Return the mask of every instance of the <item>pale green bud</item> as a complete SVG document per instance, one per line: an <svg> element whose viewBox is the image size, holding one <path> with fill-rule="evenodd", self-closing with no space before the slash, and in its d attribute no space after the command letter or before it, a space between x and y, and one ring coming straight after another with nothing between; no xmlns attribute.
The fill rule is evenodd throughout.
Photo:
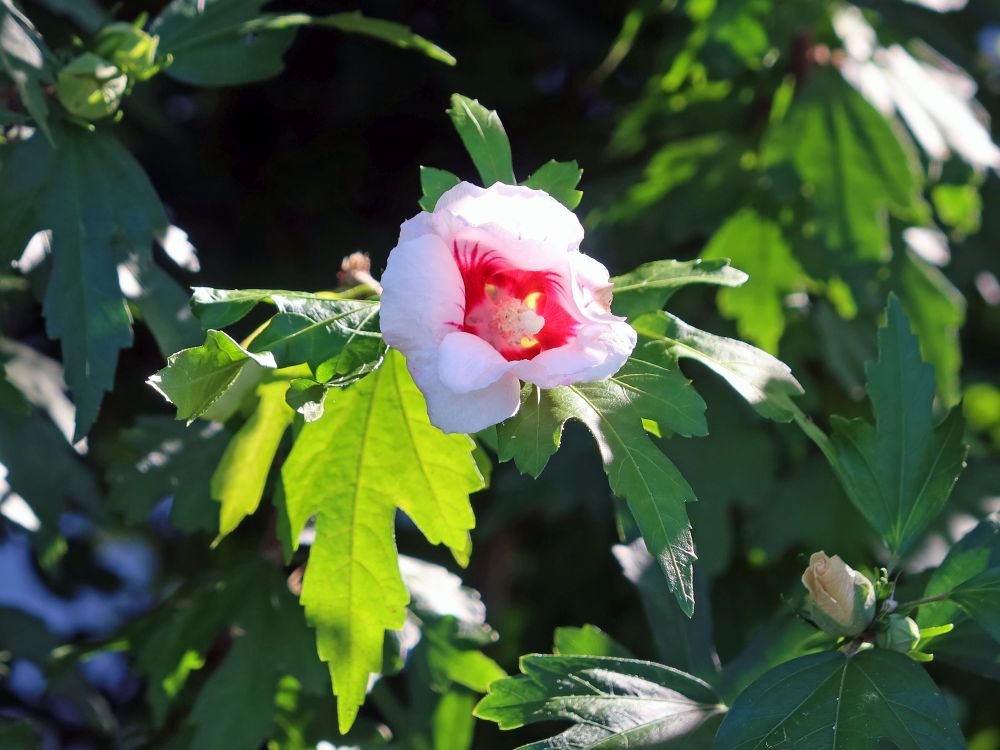
<svg viewBox="0 0 1000 750"><path fill-rule="evenodd" d="M84 53L72 61L57 74L57 91L59 100L69 113L89 121L97 120L114 114L118 109L127 86L128 78L118 68L106 60L92 53Z"/></svg>
<svg viewBox="0 0 1000 750"><path fill-rule="evenodd" d="M921 637L918 625L912 618L897 614L891 614L885 628L877 634L875 642L877 646L902 653L908 653L916 647Z"/></svg>
<svg viewBox="0 0 1000 750"><path fill-rule="evenodd" d="M852 637L860 634L870 625L874 617L876 606L876 598L873 585L868 578L849 567L839 556L829 557L821 551L811 555L809 566L803 574L802 582L809 593L807 608L809 615L822 630L834 636Z"/></svg>
<svg viewBox="0 0 1000 750"><path fill-rule="evenodd" d="M129 76L137 80L145 80L156 74L160 68L156 61L159 37L151 35L129 23L119 22L103 28L98 34L95 40L95 53L108 60Z"/></svg>

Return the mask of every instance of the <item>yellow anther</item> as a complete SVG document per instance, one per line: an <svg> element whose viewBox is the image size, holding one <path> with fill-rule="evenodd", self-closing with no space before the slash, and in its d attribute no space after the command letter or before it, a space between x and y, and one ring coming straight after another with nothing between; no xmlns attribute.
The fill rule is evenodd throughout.
<svg viewBox="0 0 1000 750"><path fill-rule="evenodd" d="M499 297L499 289L496 285L490 284L484 284L484 291L486 295L489 299L495 303Z"/></svg>
<svg viewBox="0 0 1000 750"><path fill-rule="evenodd" d="M532 338L525 336L520 339L520 346L523 348L530 348L536 346L538 343L537 339Z"/></svg>
<svg viewBox="0 0 1000 750"><path fill-rule="evenodd" d="M540 299L543 293L541 292L534 292L527 295L523 300L523 304L531 310L537 310Z"/></svg>

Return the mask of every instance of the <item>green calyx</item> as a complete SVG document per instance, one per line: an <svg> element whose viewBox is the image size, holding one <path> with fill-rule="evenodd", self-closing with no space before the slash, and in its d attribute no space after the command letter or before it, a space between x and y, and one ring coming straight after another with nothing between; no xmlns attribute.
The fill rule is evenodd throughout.
<svg viewBox="0 0 1000 750"><path fill-rule="evenodd" d="M916 622L910 617L898 614L891 614L888 618L884 629L876 635L875 643L879 647L888 649L902 653L908 653L916 647L921 637L920 630Z"/></svg>
<svg viewBox="0 0 1000 750"><path fill-rule="evenodd" d="M147 33L135 25L123 22L118 22L105 27L97 35L94 46L96 54L111 62L132 79L141 81L147 80L159 72L161 66L157 60L159 37Z"/></svg>
<svg viewBox="0 0 1000 750"><path fill-rule="evenodd" d="M56 87L59 100L70 114L88 121L98 120L113 115L119 108L128 84L128 77L118 67L102 57L89 52L80 55L74 59L58 73Z"/></svg>

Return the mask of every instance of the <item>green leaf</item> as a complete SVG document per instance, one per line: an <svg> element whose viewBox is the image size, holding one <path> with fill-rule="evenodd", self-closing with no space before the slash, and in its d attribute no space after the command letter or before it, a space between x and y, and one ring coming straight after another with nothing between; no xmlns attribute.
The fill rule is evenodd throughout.
<svg viewBox="0 0 1000 750"><path fill-rule="evenodd" d="M188 304L189 296L188 291L177 283L172 277L153 262L151 256L142 257L134 256L119 264L119 279L127 271L135 283L122 289L125 296L132 304L153 335L164 358L177 351L197 345L203 337L201 327L193 316Z"/></svg>
<svg viewBox="0 0 1000 750"><path fill-rule="evenodd" d="M255 512L263 496L267 479L282 437L294 416L294 411L285 403L286 381L275 381L262 384L257 389L257 403L251 415L230 441L211 479L211 497L220 503L219 534L220 538L232 532L244 518Z"/></svg>
<svg viewBox="0 0 1000 750"><path fill-rule="evenodd" d="M165 368L150 377L147 382L177 408L176 418L186 420L189 424L204 414L230 389L246 367L274 369L275 365L274 358L270 353L254 354L243 348L223 332L209 329L204 345L183 350L169 357Z"/></svg>
<svg viewBox="0 0 1000 750"><path fill-rule="evenodd" d="M0 727L0 748L9 748L13 750L36 750L41 747L39 738L32 727L31 723L27 721L18 721L11 719L6 719Z"/></svg>
<svg viewBox="0 0 1000 750"><path fill-rule="evenodd" d="M901 254L899 292L902 305L913 326L914 331L919 337L921 355L934 367L939 393L947 406L954 406L960 398L959 376L962 360L959 332L965 321L966 301L962 294L939 269L927 263L910 251Z"/></svg>
<svg viewBox="0 0 1000 750"><path fill-rule="evenodd" d="M614 545L612 551L626 579L638 590L650 629L656 644L660 660L697 676L710 677L717 669L717 659L712 638L712 621L710 603L707 596L703 597L693 616L688 618L673 605L669 584L660 571L656 561L649 552L643 540L640 536L627 544ZM698 590L698 576L695 576L696 594L702 593Z"/></svg>
<svg viewBox="0 0 1000 750"><path fill-rule="evenodd" d="M430 41L414 33L407 27L401 24L385 20L365 17L359 10L311 19L311 23L318 26L334 28L350 33L360 34L378 39L400 48L414 50L434 60L450 65L456 65L456 59L449 53Z"/></svg>
<svg viewBox="0 0 1000 750"><path fill-rule="evenodd" d="M981 227L982 199L979 190L975 185L969 184L960 185L950 184L937 184L931 191L931 197L936 213L943 223L965 234L976 234Z"/></svg>
<svg viewBox="0 0 1000 750"><path fill-rule="evenodd" d="M181 531L216 530L216 519L210 493L210 480L232 435L215 423L188 427L167 416L139 416L134 426L121 432L117 449L106 473L109 486L108 502L122 513L129 524L143 523L158 503L168 497L172 498L170 517L171 524Z"/></svg>
<svg viewBox="0 0 1000 750"><path fill-rule="evenodd" d="M14 260L35 233L51 230L52 267L42 307L49 336L60 339L67 380L77 406L76 439L85 435L96 418L104 392L112 387L119 349L132 344L131 323L119 285L116 261L131 252L141 257L150 254L154 232L168 225L163 209L142 168L116 140L101 132L91 133L79 127L62 126L54 129L55 149L38 136L5 147L3 171L0 175L0 203L6 207L0 219L0 259Z"/></svg>
<svg viewBox="0 0 1000 750"><path fill-rule="evenodd" d="M488 187L497 182L513 185L517 184L513 171L511 150L507 135L496 111L486 109L477 100L473 100L459 94L453 94L451 98L452 107L447 111L463 143L478 171L484 187Z"/></svg>
<svg viewBox="0 0 1000 750"><path fill-rule="evenodd" d="M785 240L780 225L747 208L735 214L715 233L702 253L702 258L730 260L749 275L749 282L736 288L720 290L718 297L718 308L723 315L737 321L737 327L741 337L750 339L767 351L775 353L785 327L784 297L789 293L803 290L806 277Z"/></svg>
<svg viewBox="0 0 1000 750"><path fill-rule="evenodd" d="M553 653L559 655L572 655L627 658L631 658L632 654L625 647L618 643L596 626L588 624L581 627L561 627L556 629L554 634Z"/></svg>
<svg viewBox="0 0 1000 750"><path fill-rule="evenodd" d="M463 642L457 621L452 617L444 617L431 622L425 622L422 628L422 639L414 658L423 660L428 672L430 688L445 693L453 683L457 684L479 693L485 693L491 683L507 676L505 671L493 660L477 649L479 644Z"/></svg>
<svg viewBox="0 0 1000 750"><path fill-rule="evenodd" d="M307 378L295 378L289 382L285 397L285 401L290 407L303 416L305 422L313 422L321 418L324 412L326 396L328 392L328 387Z"/></svg>
<svg viewBox="0 0 1000 750"><path fill-rule="evenodd" d="M837 651L806 656L788 662L767 673L747 689L732 706L717 734L715 748L725 750L788 746L866 750L890 743L901 750L959 750L966 747L962 734L939 690L923 669L905 655L882 649L869 649L849 658Z"/></svg>
<svg viewBox="0 0 1000 750"><path fill-rule="evenodd" d="M432 212L441 196L460 182L460 178L448 171L430 167L420 166L420 181L423 194L419 202L420 207L425 211Z"/></svg>
<svg viewBox="0 0 1000 750"><path fill-rule="evenodd" d="M543 190L572 211L576 209L582 199L583 193L576 188L583 174L576 161L562 162L550 160L529 176L522 184L535 189Z"/></svg>
<svg viewBox="0 0 1000 750"><path fill-rule="evenodd" d="M695 557L685 503L695 500L693 491L675 467L651 440L646 428L673 431L687 436L707 434L704 418L705 404L659 345L654 343L640 348L616 375L599 382L559 387L545 391L542 397L534 396L532 389L525 389L528 413L497 426L501 458L510 455L523 473L539 473L557 444L559 427L571 418L585 423L597 443L612 492L627 501L649 549L660 564L681 607L690 616L693 611L692 566Z"/></svg>
<svg viewBox="0 0 1000 750"><path fill-rule="evenodd" d="M466 691L458 690L451 690L441 697L434 711L432 722L433 750L470 750L473 746L475 723L473 712L476 700L474 695Z"/></svg>
<svg viewBox="0 0 1000 750"><path fill-rule="evenodd" d="M11 0L0 0L0 69L13 83L23 106L48 139L50 146L54 146L52 134L48 122L48 106L43 89L44 85L52 83L54 79L49 60L51 56L42 38L26 16L20 12Z"/></svg>
<svg viewBox="0 0 1000 750"><path fill-rule="evenodd" d="M946 558L930 577L922 597L929 597L947 594L962 584L991 569L1000 566L1000 517L993 516L981 521L977 526L951 547ZM920 628L934 627L958 621L963 617L954 602L946 600L921 606L917 618Z"/></svg>
<svg viewBox="0 0 1000 750"><path fill-rule="evenodd" d="M474 710L477 717L498 723L501 729L512 729L541 721L560 720L573 722L574 726L557 736L523 746L522 750L546 750L558 748L601 748L605 750L648 747L665 747L668 742L685 738L722 711L715 694L707 684L678 670L649 662L621 658L532 654L520 658L521 675L497 681Z"/></svg>
<svg viewBox="0 0 1000 750"><path fill-rule="evenodd" d="M914 155L906 150L887 120L833 70L817 69L807 80L783 121L767 133L763 153L763 165L770 168L791 164L807 187L819 235L827 248L853 258L878 261L885 260L890 252L886 214L891 210L903 218L911 218L921 210L918 194L920 184Z"/></svg>
<svg viewBox="0 0 1000 750"><path fill-rule="evenodd" d="M272 304L284 312L305 312L314 303L327 301L335 297L313 293L268 289L251 289L229 290L204 287L193 287L190 304L194 313L205 328L223 329L239 321L261 303Z"/></svg>
<svg viewBox="0 0 1000 750"><path fill-rule="evenodd" d="M308 300L299 297L288 299L273 294L270 299L280 311L249 344L249 351L262 355L272 353L277 367L288 367L304 363L308 365L318 381L325 382L336 379L338 386L352 381L376 368L384 355L385 349L379 327L379 303L366 301L320 299Z"/></svg>
<svg viewBox="0 0 1000 750"><path fill-rule="evenodd" d="M988 632L996 641L1000 642L1000 566L995 566L960 584L952 593L950 599L954 602Z"/></svg>
<svg viewBox="0 0 1000 750"><path fill-rule="evenodd" d="M879 359L865 367L868 377L867 391L873 405L875 426L861 419L832 418L833 442L841 469L838 473L850 499L880 534L895 556L904 553L943 507L964 465L967 449L963 442L964 421L959 410L953 410L939 425L934 424L932 407L935 391L933 369L921 360L918 344L896 297L889 300L886 325L879 330Z"/></svg>
<svg viewBox="0 0 1000 750"><path fill-rule="evenodd" d="M10 379L6 373L5 364L9 358L0 350L0 410L16 415L27 416L30 412L30 406L24 395Z"/></svg>
<svg viewBox="0 0 1000 750"><path fill-rule="evenodd" d="M661 260L644 264L632 271L612 279L614 286L613 308L616 314L622 315L632 320L643 314L661 310L667 302L679 289L690 284L707 284L734 287L744 284L748 278L746 274L730 266L728 260L706 260L698 259L691 261Z"/></svg>
<svg viewBox="0 0 1000 750"><path fill-rule="evenodd" d="M329 663L338 702L339 724L344 731L352 724L365 695L369 674L380 671L384 631L402 627L407 594L400 577L393 534L394 513L399 506L432 543L445 543L461 563L467 560L474 517L467 496L484 485L472 455L474 442L465 435L445 435L429 423L423 398L410 378L401 355L391 350L384 366L361 381L327 396L331 402L320 420L304 425L281 472L291 540L296 540L310 516L316 516L316 538L305 575L301 599L310 622L316 629L320 657Z"/></svg>
<svg viewBox="0 0 1000 750"><path fill-rule="evenodd" d="M304 26L326 27L373 37L402 48L413 49L433 59L450 64L456 62L451 55L401 24L365 17L359 10L317 18L300 12L280 15L260 12L267 0L173 0L154 21L150 32L160 36L160 51L173 56L173 63L165 70L172 78L195 85L212 86L234 85L262 80L278 74L283 68L283 56L293 41L296 30Z"/></svg>
<svg viewBox="0 0 1000 750"><path fill-rule="evenodd" d="M642 337L666 343L669 353L678 359L687 358L700 362L722 377L763 417L781 422L790 422L798 411L791 398L802 394L803 390L788 366L772 356L743 342L707 333L692 327L669 313L662 312L643 316L634 322L634 326Z"/></svg>

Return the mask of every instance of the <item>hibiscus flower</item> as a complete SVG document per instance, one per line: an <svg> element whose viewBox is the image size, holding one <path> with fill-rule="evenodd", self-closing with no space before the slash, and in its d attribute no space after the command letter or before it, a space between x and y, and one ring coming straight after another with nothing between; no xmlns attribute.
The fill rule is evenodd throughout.
<svg viewBox="0 0 1000 750"><path fill-rule="evenodd" d="M463 182L442 195L432 213L423 212L402 224L398 245L392 250L382 279L381 330L387 343L405 355L409 371L425 397L431 422L446 432L475 432L513 416L518 411L521 380L545 388L604 379L619 371L636 345L636 333L623 319L610 313L611 285L606 267L578 250L585 232L574 214L543 191L498 183L486 189Z"/></svg>

